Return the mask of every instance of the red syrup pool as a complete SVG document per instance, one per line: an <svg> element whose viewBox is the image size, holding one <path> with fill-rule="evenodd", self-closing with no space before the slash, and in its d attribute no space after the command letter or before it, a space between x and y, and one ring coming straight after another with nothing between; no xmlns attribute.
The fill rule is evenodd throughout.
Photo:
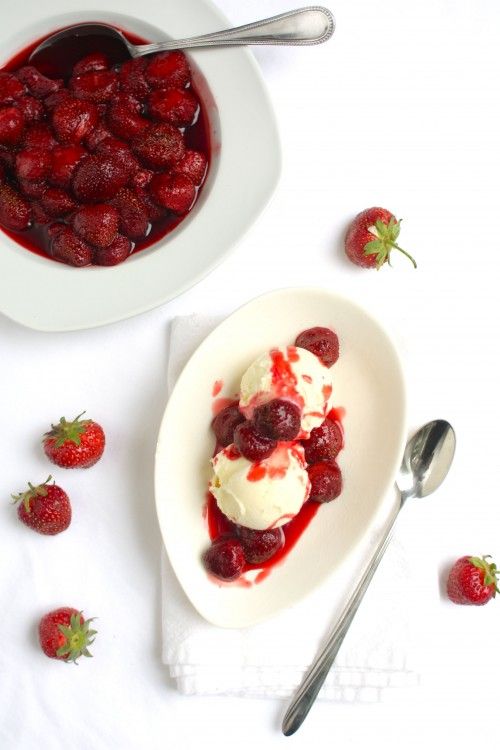
<svg viewBox="0 0 500 750"><path fill-rule="evenodd" d="M102 52L108 57L111 66L119 65L129 59L128 55L123 53L124 47L112 37L89 33L88 35L67 38L63 43L58 43L56 56L50 48L36 59L36 66L39 71L51 78L62 78L66 86L74 65L81 59L92 52ZM208 118L203 103L203 93L190 82L188 88L193 92L200 102L199 112L193 124L183 129L185 147L203 153L207 159L207 170L200 186L196 186L196 197L188 212L179 216L168 211L160 219L150 223L150 230L144 238L132 240L133 246L132 254L149 247L172 231L185 219L196 204L210 168L210 134ZM1 230L18 244L38 255L57 262L49 253L50 240L46 225L34 222L30 228L24 231L14 231L0 225ZM14 72L25 65L29 65L29 58L34 49L45 39L61 29L57 29L36 40L15 55L1 68L0 72ZM151 43L146 40L128 31L120 29L130 42L137 45ZM17 188L15 177L9 182ZM61 221L55 217L51 223Z"/></svg>

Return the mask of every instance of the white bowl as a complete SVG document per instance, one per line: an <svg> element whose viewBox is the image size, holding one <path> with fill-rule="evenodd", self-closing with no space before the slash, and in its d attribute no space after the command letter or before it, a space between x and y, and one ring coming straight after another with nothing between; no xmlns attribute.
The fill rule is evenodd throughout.
<svg viewBox="0 0 500 750"><path fill-rule="evenodd" d="M109 268L101 267L74 268L37 255L20 246L0 231L0 311L12 319L29 327L46 331L74 330L107 324L151 309L173 298L200 280L216 266L253 223L267 204L278 182L281 164L280 145L274 113L260 72L251 54L243 48L197 50L189 53L195 80L202 91L209 89L203 100L209 116L212 144L211 168L199 200L190 214L176 229L150 248L133 255L121 265ZM231 24L208 0L142 0L139 5L131 0L100 0L97 11L81 11L82 0L50 0L50 11L38 0L27 0L21 4L14 3L0 13L1 65L31 42L65 25L90 20L112 23L152 41L160 41L166 37L179 38L220 29Z"/></svg>
<svg viewBox="0 0 500 750"><path fill-rule="evenodd" d="M166 549L174 571L192 604L205 619L219 626L242 627L256 623L295 603L337 571L353 549L373 531L371 525L388 495L402 456L405 437L405 386L400 361L391 340L377 322L353 302L324 290L303 288L279 290L258 298L238 310L217 327L196 350L181 374L168 402L160 429L156 457L155 479L157 512ZM229 584L218 585L208 578L201 562L201 555L210 543L203 510L210 471L209 460L213 452L214 438L210 428L213 383L221 378L224 383L223 396L235 396L242 374L255 357L269 348L293 343L299 331L317 325L331 327L339 334L341 355L334 367L334 405L344 407L345 447L338 457L344 480L343 492L337 500L322 506L292 551L263 581L248 588Z"/></svg>

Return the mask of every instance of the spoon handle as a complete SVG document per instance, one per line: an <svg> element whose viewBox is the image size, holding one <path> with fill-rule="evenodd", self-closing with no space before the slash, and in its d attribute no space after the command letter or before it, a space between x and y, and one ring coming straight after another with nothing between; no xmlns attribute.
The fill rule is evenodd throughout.
<svg viewBox="0 0 500 750"><path fill-rule="evenodd" d="M344 608L340 617L330 634L324 646L306 673L303 681L286 712L283 720L282 727L283 734L288 736L294 733L302 724L314 702L333 664L347 632L377 568L387 548L392 537L398 516L404 502L403 497L397 512L376 549L362 577Z"/></svg>
<svg viewBox="0 0 500 750"><path fill-rule="evenodd" d="M335 31L335 21L331 12L324 7L314 6L294 10L265 19L244 25L196 37L138 46L134 48L133 56L136 57L156 52L197 47L224 46L231 46L255 44L290 45L314 45L327 41Z"/></svg>

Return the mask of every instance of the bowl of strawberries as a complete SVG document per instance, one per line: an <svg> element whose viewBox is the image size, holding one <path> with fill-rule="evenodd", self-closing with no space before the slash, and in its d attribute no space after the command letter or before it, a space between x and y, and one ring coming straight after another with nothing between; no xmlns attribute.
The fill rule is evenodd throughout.
<svg viewBox="0 0 500 750"><path fill-rule="evenodd" d="M120 60L104 36L75 38L65 51L57 46L42 59L29 57L42 40L70 23L66 15L46 19L33 1L33 16L27 29L18 13L16 33L3 42L0 66L0 240L1 252L0 311L18 322L40 330L69 330L98 326L134 315L166 302L206 275L224 256L263 209L277 184L280 167L280 152L275 119L262 81L250 54L244 50L200 50L191 56L179 50ZM141 7L151 23L105 11L86 13L76 11L70 22L96 22L119 28L134 45L212 30L226 22L202 0L190 0L186 3L167 2L161 14L150 0Z"/></svg>

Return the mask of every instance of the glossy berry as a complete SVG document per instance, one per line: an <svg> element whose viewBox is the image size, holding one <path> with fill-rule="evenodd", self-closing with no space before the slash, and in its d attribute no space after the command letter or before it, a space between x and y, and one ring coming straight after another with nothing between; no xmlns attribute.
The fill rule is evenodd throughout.
<svg viewBox="0 0 500 750"><path fill-rule="evenodd" d="M77 206L70 193L62 188L54 187L50 187L45 190L42 195L40 200L44 209L50 216L57 217L65 216L75 210Z"/></svg>
<svg viewBox="0 0 500 750"><path fill-rule="evenodd" d="M48 484L53 477L49 476L47 481L35 487L29 482L29 490L13 496L13 500L21 502L18 506L18 518L26 525L39 533L46 535L55 535L63 531L70 525L72 512L69 498L65 491L54 483Z"/></svg>
<svg viewBox="0 0 500 750"><path fill-rule="evenodd" d="M44 123L35 123L35 124L28 126L24 132L22 141L24 148L37 148L50 150L58 145L53 133L49 126Z"/></svg>
<svg viewBox="0 0 500 750"><path fill-rule="evenodd" d="M190 178L184 174L169 174L167 173L154 175L149 186L149 190L154 200L161 206L176 214L183 214L190 210L196 196L196 189Z"/></svg>
<svg viewBox="0 0 500 750"><path fill-rule="evenodd" d="M94 261L97 265L106 266L112 266L122 262L129 256L132 251L132 244L128 237L118 234L111 244L104 248L98 248L94 255Z"/></svg>
<svg viewBox="0 0 500 750"><path fill-rule="evenodd" d="M451 601L457 604L472 605L484 605L498 593L498 571L494 563L488 561L489 555L481 558L472 556L465 556L458 559L454 564L450 571L447 582L447 594Z"/></svg>
<svg viewBox="0 0 500 750"><path fill-rule="evenodd" d="M142 134L132 142L132 146L135 153L145 166L155 169L170 169L184 156L185 148L182 135L178 129L167 123L157 123L153 124L149 124Z"/></svg>
<svg viewBox="0 0 500 750"><path fill-rule="evenodd" d="M356 216L349 226L345 239L345 251L349 259L355 264L364 268L380 268L386 263L390 263L391 250L396 249L406 255L416 269L416 264L413 258L397 244L400 230L400 224L391 212L383 208L373 207L363 211Z"/></svg>
<svg viewBox="0 0 500 750"><path fill-rule="evenodd" d="M63 225L63 228L51 237L50 252L55 259L73 266L79 267L89 265L92 261L92 247L77 235L70 227Z"/></svg>
<svg viewBox="0 0 500 750"><path fill-rule="evenodd" d="M97 108L93 102L83 101L75 98L71 98L62 102L55 107L52 113L52 124L57 137L60 142L66 144L79 144L92 130L97 124L99 117Z"/></svg>
<svg viewBox="0 0 500 750"><path fill-rule="evenodd" d="M40 121L44 115L44 108L42 102L28 95L22 97L16 101L16 107L22 112L26 124Z"/></svg>
<svg viewBox="0 0 500 750"><path fill-rule="evenodd" d="M117 193L112 202L118 213L120 222L120 231L126 236L134 239L143 237L148 233L149 227L149 219L147 209L137 193L127 188L123 188Z"/></svg>
<svg viewBox="0 0 500 750"><path fill-rule="evenodd" d="M258 433L273 440L290 441L295 439L300 431L301 421L301 416L300 409L294 404L289 401L281 399L274 399L255 409L253 416L253 422Z"/></svg>
<svg viewBox="0 0 500 750"><path fill-rule="evenodd" d="M95 204L81 207L72 217L72 224L75 231L79 236L87 242L96 247L106 247L112 243L118 234L119 220L119 214L115 207L105 204Z"/></svg>
<svg viewBox="0 0 500 750"><path fill-rule="evenodd" d="M246 421L237 426L234 432L234 443L241 454L250 461L254 462L263 460L269 457L273 452L277 446L276 440L270 439L261 435L256 429L252 422Z"/></svg>
<svg viewBox="0 0 500 750"><path fill-rule="evenodd" d="M146 79L144 72L149 60L145 57L140 57L128 61L123 64L119 72L120 91L131 94L136 97L142 99L147 96L151 89L150 85Z"/></svg>
<svg viewBox="0 0 500 750"><path fill-rule="evenodd" d="M73 68L73 75L76 76L95 71L106 70L109 66L109 61L105 54L100 52L93 52L78 61Z"/></svg>
<svg viewBox="0 0 500 750"><path fill-rule="evenodd" d="M246 561L251 564L257 564L265 562L275 555L278 550L284 545L284 534L281 528L262 530L255 530L244 527L238 527L238 534Z"/></svg>
<svg viewBox="0 0 500 750"><path fill-rule="evenodd" d="M130 175L134 174L139 169L139 165L128 144L114 137L108 137L101 140L97 145L95 149L96 153L106 155L121 163L126 169Z"/></svg>
<svg viewBox="0 0 500 750"><path fill-rule="evenodd" d="M20 142L25 123L25 119L20 109L14 106L0 107L0 145L10 146L18 144Z"/></svg>
<svg viewBox="0 0 500 750"><path fill-rule="evenodd" d="M57 425L52 425L52 429L46 433L43 439L43 449L50 461L64 468L87 468L95 464L101 458L105 445L105 436L102 427L90 419L81 420L82 413L68 423L63 416Z"/></svg>
<svg viewBox="0 0 500 750"><path fill-rule="evenodd" d="M184 88L190 79L190 69L186 57L182 51L171 51L158 54L150 60L145 69L145 77L149 84L154 88L168 88L173 87L180 88Z"/></svg>
<svg viewBox="0 0 500 750"><path fill-rule="evenodd" d="M311 488L309 500L321 503L330 502L339 496L342 490L342 477L340 469L335 461L324 461L314 464L308 467L308 473L311 484Z"/></svg>
<svg viewBox="0 0 500 750"><path fill-rule="evenodd" d="M70 187L72 176L77 165L86 154L86 150L79 145L67 145L65 146L58 146L53 149L51 153L51 166L49 178L51 183L55 186L66 188Z"/></svg>
<svg viewBox="0 0 500 750"><path fill-rule="evenodd" d="M89 628L93 618L85 620L81 612L73 608L63 607L48 613L41 618L38 628L39 640L42 650L48 657L69 662L76 662L79 657L84 656L91 657L88 646L92 644L97 631Z"/></svg>
<svg viewBox="0 0 500 750"><path fill-rule="evenodd" d="M6 183L0 181L0 223L10 229L16 231L21 231L26 229L30 226L31 216L30 206L20 194Z"/></svg>
<svg viewBox="0 0 500 750"><path fill-rule="evenodd" d="M52 163L51 154L47 149L32 148L19 151L16 156L16 172L19 179L31 181L38 181L47 177L51 171Z"/></svg>
<svg viewBox="0 0 500 750"><path fill-rule="evenodd" d="M178 127L185 127L190 125L193 121L197 113L199 106L198 100L188 89L182 89L170 88L168 89L159 89L152 92L148 100L149 113L152 118L160 121L169 123Z"/></svg>
<svg viewBox="0 0 500 750"><path fill-rule="evenodd" d="M80 202L100 202L112 199L121 188L127 183L129 176L128 166L109 156L91 155L79 162L74 172L72 180L73 191Z"/></svg>
<svg viewBox="0 0 500 750"><path fill-rule="evenodd" d="M229 405L220 411L214 418L211 425L217 441L217 444L222 447L226 447L234 442L234 429L240 424L246 421L244 416L239 412L237 401L233 404Z"/></svg>
<svg viewBox="0 0 500 750"><path fill-rule="evenodd" d="M325 366L330 367L338 360L339 354L339 341L335 332L328 328L324 327L313 327L302 332L296 339L295 346L305 349L316 355L322 362Z"/></svg>
<svg viewBox="0 0 500 750"><path fill-rule="evenodd" d="M24 66L16 72L16 76L20 82L24 84L28 88L30 93L35 97L41 99L61 89L63 85L63 81L59 79L55 80L49 78L45 76L32 66Z"/></svg>
<svg viewBox="0 0 500 750"><path fill-rule="evenodd" d="M336 458L343 445L343 437L342 430L338 422L334 422L327 418L321 425L311 431L309 439L303 441L306 463L313 464L323 461L330 461Z"/></svg>
<svg viewBox="0 0 500 750"><path fill-rule="evenodd" d="M25 86L12 74L7 72L0 72L0 105L12 104L16 100L22 97L26 90Z"/></svg>
<svg viewBox="0 0 500 750"><path fill-rule="evenodd" d="M96 70L83 73L72 77L69 82L69 87L74 96L79 99L100 103L107 102L113 99L118 90L118 77L115 72L108 70Z"/></svg>
<svg viewBox="0 0 500 750"><path fill-rule="evenodd" d="M237 539L229 538L221 538L213 543L203 555L203 563L208 572L220 579L226 581L232 581L238 578L244 570L245 560L241 543Z"/></svg>
<svg viewBox="0 0 500 750"><path fill-rule="evenodd" d="M187 175L192 180L195 185L200 185L202 182L206 172L207 166L207 159L203 153L191 149L187 149L183 157L175 166L175 172L179 172Z"/></svg>
<svg viewBox="0 0 500 750"><path fill-rule="evenodd" d="M146 129L149 123L141 114L141 106L137 99L130 94L120 93L110 102L107 113L107 124L112 133L117 137L126 141L130 141L135 138L139 138Z"/></svg>

